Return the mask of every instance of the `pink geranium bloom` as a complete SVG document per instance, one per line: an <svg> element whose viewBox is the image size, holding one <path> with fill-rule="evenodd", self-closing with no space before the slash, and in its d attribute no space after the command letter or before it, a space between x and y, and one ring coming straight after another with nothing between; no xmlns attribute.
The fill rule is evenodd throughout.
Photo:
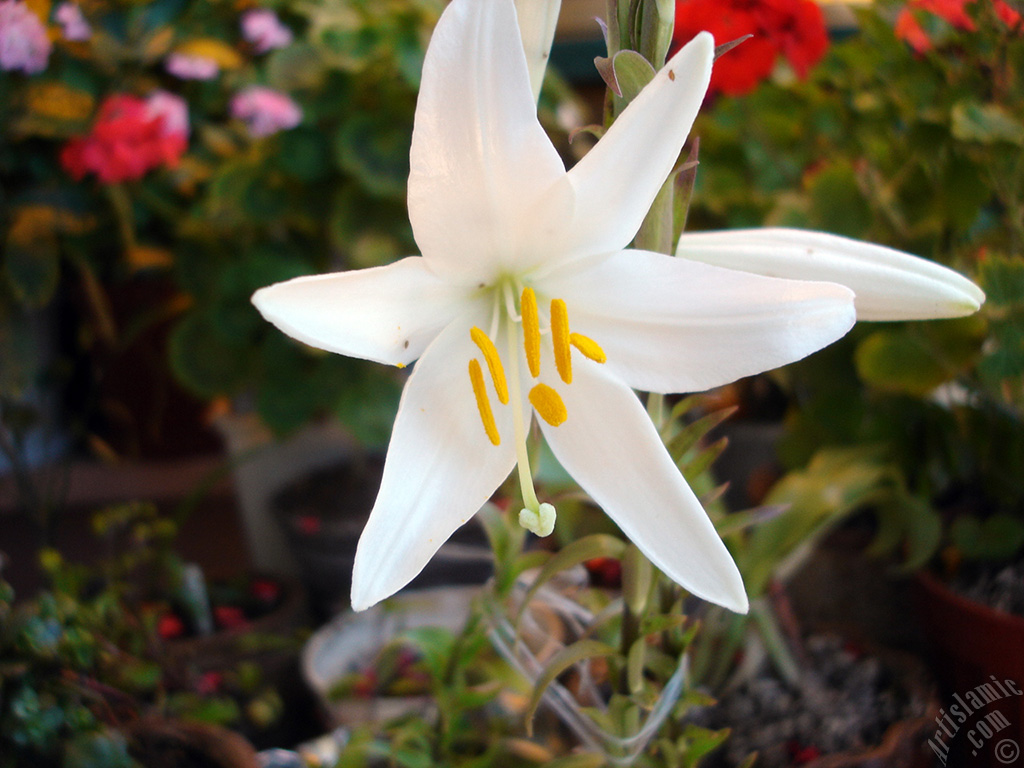
<svg viewBox="0 0 1024 768"><path fill-rule="evenodd" d="M235 95L231 102L231 112L233 117L245 122L251 136L257 138L266 136L295 127L302 120L302 112L296 103L287 95L265 87L252 86Z"/></svg>
<svg viewBox="0 0 1024 768"><path fill-rule="evenodd" d="M72 2L64 2L57 8L54 18L62 26L64 38L69 41L86 41L92 36L92 30L78 5Z"/></svg>
<svg viewBox="0 0 1024 768"><path fill-rule="evenodd" d="M257 53L264 53L290 44L293 38L292 31L282 23L274 12L268 9L255 9L247 12L243 15L241 21L242 33L246 40L252 44Z"/></svg>
<svg viewBox="0 0 1024 768"><path fill-rule="evenodd" d="M18 0L0 0L0 69L11 71L20 70L27 74L36 74L46 69L52 46L42 21L25 3Z"/></svg>
<svg viewBox="0 0 1024 768"><path fill-rule="evenodd" d="M219 74L219 65L215 60L202 56L179 53L172 53L165 61L165 68L167 72L182 80L211 80Z"/></svg>

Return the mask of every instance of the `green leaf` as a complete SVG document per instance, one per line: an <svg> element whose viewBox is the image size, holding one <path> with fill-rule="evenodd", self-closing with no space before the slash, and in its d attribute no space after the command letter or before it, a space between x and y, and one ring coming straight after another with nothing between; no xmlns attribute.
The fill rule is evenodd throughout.
<svg viewBox="0 0 1024 768"><path fill-rule="evenodd" d="M171 333L169 344L169 355L172 371L182 384L204 397L212 397L235 392L248 375L251 364L251 350L248 346L232 344L224 340L217 331L215 323L209 311L193 311L185 316Z"/></svg>
<svg viewBox="0 0 1024 768"><path fill-rule="evenodd" d="M276 156L282 169L300 181L307 183L324 179L330 172L330 148L321 131L305 126L301 126L280 135L280 151Z"/></svg>
<svg viewBox="0 0 1024 768"><path fill-rule="evenodd" d="M640 53L630 50L621 50L613 56L612 65L619 93L626 103L631 102L654 77L656 73L654 68Z"/></svg>
<svg viewBox="0 0 1024 768"><path fill-rule="evenodd" d="M625 549L622 559L622 592L624 601L631 612L635 615L642 615L646 608L654 577L654 572L652 564L640 551L636 546L630 543Z"/></svg>
<svg viewBox="0 0 1024 768"><path fill-rule="evenodd" d="M564 648L552 658L549 664L545 667L532 692L525 714L528 735L532 736L532 727L533 719L544 693L550 684L561 674L576 664L587 659L613 656L617 653L615 649L604 643L595 640L585 639Z"/></svg>
<svg viewBox="0 0 1024 768"><path fill-rule="evenodd" d="M406 182L409 172L409 149L411 141L411 121L406 124L393 116L358 110L337 129L334 142L335 157L339 166L355 176L371 194L383 197L401 197L405 194Z"/></svg>
<svg viewBox="0 0 1024 768"><path fill-rule="evenodd" d="M33 307L42 307L49 303L56 290L59 274L59 254L56 238L52 237L37 237L31 243L12 243L9 238L4 256L3 267L4 275L15 297L25 305Z"/></svg>
<svg viewBox="0 0 1024 768"><path fill-rule="evenodd" d="M925 395L950 378L951 372L944 367L930 348L914 335L904 330L878 331L867 337L858 347L855 353L855 360L859 376L867 383L886 390L918 396Z"/></svg>
<svg viewBox="0 0 1024 768"><path fill-rule="evenodd" d="M820 171L810 180L808 192L811 198L811 214L814 227L821 230L852 237L862 237L871 224L872 216L852 166L845 162L837 162Z"/></svg>
<svg viewBox="0 0 1024 768"><path fill-rule="evenodd" d="M539 589L558 573L590 560L601 557L622 558L626 545L620 538L607 534L591 534L570 543L549 559L537 576L524 597L519 610L521 616Z"/></svg>
<svg viewBox="0 0 1024 768"><path fill-rule="evenodd" d="M646 639L640 636L631 646L628 652L626 665L627 681L630 693L635 695L641 691L643 684L643 673L645 662L647 646Z"/></svg>
<svg viewBox="0 0 1024 768"><path fill-rule="evenodd" d="M989 305L1010 306L1024 305L1024 259L1014 258L991 254L979 264L980 280L982 286L986 293L986 300Z"/></svg>
<svg viewBox="0 0 1024 768"><path fill-rule="evenodd" d="M1018 519L1007 514L996 514L982 521L969 517L959 517L951 524L950 535L953 543L967 559L1002 560L1013 557L1024 545L1024 524Z"/></svg>
<svg viewBox="0 0 1024 768"><path fill-rule="evenodd" d="M907 548L905 561L900 570L911 572L922 568L933 556L941 543L943 527L941 518L929 505L918 499L909 496L904 498L900 502L906 521Z"/></svg>
<svg viewBox="0 0 1024 768"><path fill-rule="evenodd" d="M1020 146L1024 145L1024 126L999 103L983 103L965 100L956 103L951 110L951 129L954 137L963 141L974 141L986 144L1005 142Z"/></svg>

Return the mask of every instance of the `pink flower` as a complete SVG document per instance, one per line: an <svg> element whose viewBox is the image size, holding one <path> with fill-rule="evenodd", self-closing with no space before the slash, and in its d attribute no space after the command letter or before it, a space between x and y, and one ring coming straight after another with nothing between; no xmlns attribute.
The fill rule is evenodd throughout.
<svg viewBox="0 0 1024 768"><path fill-rule="evenodd" d="M0 0L0 70L21 70L27 74L35 74L45 70L52 47L45 28L38 16L29 9L27 5L19 0Z"/></svg>
<svg viewBox="0 0 1024 768"><path fill-rule="evenodd" d="M219 74L219 65L215 60L202 56L179 53L173 53L167 57L164 64L166 71L179 79L188 80L211 80Z"/></svg>
<svg viewBox="0 0 1024 768"><path fill-rule="evenodd" d="M91 37L92 31L81 10L77 4L72 2L64 2L57 8L54 18L62 26L64 38L69 41L85 41Z"/></svg>
<svg viewBox="0 0 1024 768"><path fill-rule="evenodd" d="M246 12L242 17L241 21L242 33L246 40L252 44L257 53L262 53L288 45L292 40L292 32L288 27L281 23L274 11L267 9L257 9Z"/></svg>
<svg viewBox="0 0 1024 768"><path fill-rule="evenodd" d="M233 117L245 122L251 136L257 138L271 135L279 131L294 128L302 119L302 111L295 102L285 94L261 86L252 86L236 94L231 101L231 112Z"/></svg>

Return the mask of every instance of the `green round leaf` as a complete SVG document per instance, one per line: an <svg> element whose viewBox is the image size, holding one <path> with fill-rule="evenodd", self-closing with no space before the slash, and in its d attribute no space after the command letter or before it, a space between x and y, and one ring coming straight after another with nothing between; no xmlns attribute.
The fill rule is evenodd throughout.
<svg viewBox="0 0 1024 768"><path fill-rule="evenodd" d="M356 113L340 126L335 136L335 156L340 167L355 176L371 194L384 197L400 197L405 194L406 182L409 172L409 149L411 142L411 121L407 123L398 120L392 116L381 116L374 113L361 111Z"/></svg>

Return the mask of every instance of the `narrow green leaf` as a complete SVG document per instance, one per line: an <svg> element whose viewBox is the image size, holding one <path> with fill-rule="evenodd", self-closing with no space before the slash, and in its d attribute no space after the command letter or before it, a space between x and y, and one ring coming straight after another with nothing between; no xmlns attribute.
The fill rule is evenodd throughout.
<svg viewBox="0 0 1024 768"><path fill-rule="evenodd" d="M607 644L595 640L585 639L566 647L554 656L541 675L533 690L525 715L527 734L532 737L532 725L534 716L544 694L548 687L557 677L577 663L592 658L607 657L616 655L616 650Z"/></svg>
<svg viewBox="0 0 1024 768"><path fill-rule="evenodd" d="M706 415L686 426L673 438L668 446L669 453L677 459L691 449L713 429L727 419L736 412L737 407L733 406L714 411Z"/></svg>
<svg viewBox="0 0 1024 768"><path fill-rule="evenodd" d="M625 550L625 542L608 534L592 534L570 543L548 560L528 590L519 609L520 617L529 603L540 588L558 573L592 559L602 557L621 558Z"/></svg>

